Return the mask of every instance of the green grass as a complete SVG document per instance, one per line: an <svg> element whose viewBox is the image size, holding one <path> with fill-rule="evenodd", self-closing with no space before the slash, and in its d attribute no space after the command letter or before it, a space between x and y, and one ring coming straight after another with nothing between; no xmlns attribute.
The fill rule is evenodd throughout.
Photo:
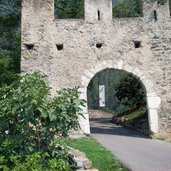
<svg viewBox="0 0 171 171"><path fill-rule="evenodd" d="M124 118L128 121L130 120L134 120L134 119L143 117L143 119L146 115L147 117L147 114L146 109L140 109L136 110L130 113L126 114L123 116L121 117Z"/></svg>
<svg viewBox="0 0 171 171"><path fill-rule="evenodd" d="M114 157L111 153L101 146L97 141L92 138L82 138L78 139L72 139L66 140L63 142L62 143L69 146L79 150L85 153L88 159L92 161L94 167L98 169L100 170L98 171L126 171L127 169L122 166Z"/></svg>
<svg viewBox="0 0 171 171"><path fill-rule="evenodd" d="M125 112L117 116L117 118L115 118L115 123L121 125L125 127L130 128L137 131L147 135L150 135L148 119L148 114L146 109L144 108L140 108L135 110L130 110L127 112Z"/></svg>

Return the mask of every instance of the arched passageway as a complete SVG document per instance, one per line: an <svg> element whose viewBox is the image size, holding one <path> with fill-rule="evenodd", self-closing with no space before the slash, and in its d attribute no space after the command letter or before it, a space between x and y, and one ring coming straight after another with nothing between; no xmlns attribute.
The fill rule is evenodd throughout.
<svg viewBox="0 0 171 171"><path fill-rule="evenodd" d="M149 125L149 130L151 134L156 134L159 132L158 117L158 111L160 108L161 99L160 96L158 96L153 83L150 79L146 74L146 72L135 67L134 68L131 66L126 64L125 65L123 60L118 60L118 61L114 63L111 61L103 61L96 64L96 66L84 71L84 74L81 79L81 85L80 89L81 95L80 93L80 98L85 99L87 102L87 88L90 82L97 73L106 69L110 69L121 70L131 74L139 80L142 84L146 90L146 100L148 117ZM89 116L88 109L88 105L86 105L83 109L84 114L84 118L80 117L80 126L84 133L89 134L90 132Z"/></svg>
<svg viewBox="0 0 171 171"><path fill-rule="evenodd" d="M109 68L110 69L105 69L99 72L93 77L88 85L87 90L87 102L88 106L89 118L93 123L93 121L100 122L106 122L106 121L115 123L115 124L124 126L149 135L149 131L148 112L146 102L146 90L143 84L139 79L139 78L130 73L126 72L122 70L118 70Z"/></svg>

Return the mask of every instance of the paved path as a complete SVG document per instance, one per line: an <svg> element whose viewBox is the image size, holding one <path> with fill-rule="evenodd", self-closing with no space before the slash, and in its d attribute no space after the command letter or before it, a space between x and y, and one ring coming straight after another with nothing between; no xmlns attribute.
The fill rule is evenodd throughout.
<svg viewBox="0 0 171 171"><path fill-rule="evenodd" d="M96 119L95 118L90 120L91 126L91 130L92 136L100 142L103 146L109 150L126 166L131 170L134 171L171 171L171 143L165 142L164 141L148 139L148 138L140 134L135 132L115 125L110 123L110 118Z"/></svg>

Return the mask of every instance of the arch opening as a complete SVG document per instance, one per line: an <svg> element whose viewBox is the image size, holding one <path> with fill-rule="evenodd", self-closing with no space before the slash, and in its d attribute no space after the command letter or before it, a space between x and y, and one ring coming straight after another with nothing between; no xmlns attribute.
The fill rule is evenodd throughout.
<svg viewBox="0 0 171 171"><path fill-rule="evenodd" d="M81 95L80 93L80 98L85 99L87 102L87 88L91 80L99 72L108 68L119 70L122 70L132 74L141 81L141 82L144 86L146 90L146 99L148 111L148 118L149 124L150 134L154 136L157 136L159 132L159 120L158 111L160 110L161 98L157 93L154 84L148 76L146 72L146 71L140 69L136 67L132 67L131 65L125 64L123 60L122 59L115 62L108 60L97 63L96 64L95 66L84 71L84 73L81 78L81 85L80 89ZM84 118L79 118L80 126L83 133L90 134L90 127L89 118L88 107L87 105L83 108Z"/></svg>
<svg viewBox="0 0 171 171"><path fill-rule="evenodd" d="M111 120L115 124L123 126L143 133L149 135L149 129L148 112L146 100L147 98L146 94L147 94L145 87L139 78L130 73L126 72L126 71L108 68L96 73L94 77L90 81L87 87L87 101L90 120L90 123L101 120L101 122L105 122Z"/></svg>

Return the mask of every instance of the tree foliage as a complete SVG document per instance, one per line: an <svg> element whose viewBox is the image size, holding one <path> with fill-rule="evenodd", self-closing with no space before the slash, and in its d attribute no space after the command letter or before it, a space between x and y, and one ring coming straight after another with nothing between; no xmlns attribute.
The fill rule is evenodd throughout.
<svg viewBox="0 0 171 171"><path fill-rule="evenodd" d="M117 98L123 102L123 104L129 106L131 108L137 108L145 106L146 100L146 93L145 89L140 80L135 77L131 75L128 75L124 77L120 80L120 82L116 87L117 94L116 92L116 94Z"/></svg>
<svg viewBox="0 0 171 171"><path fill-rule="evenodd" d="M84 18L84 0L55 0L55 17L58 18L62 19L73 18Z"/></svg>
<svg viewBox="0 0 171 171"><path fill-rule="evenodd" d="M0 16L3 17L7 17L11 16L16 19L17 19L17 22L20 22L21 12L21 0L0 0Z"/></svg>
<svg viewBox="0 0 171 171"><path fill-rule="evenodd" d="M161 5L165 5L163 4L167 3L168 0L157 0L157 3ZM169 0L169 1L170 1L171 0Z"/></svg>
<svg viewBox="0 0 171 171"><path fill-rule="evenodd" d="M21 6L20 1L10 0L0 0L0 33L1 31L0 40L0 68L1 66L0 75L0 87L4 84L10 84L16 78L15 73L19 73L20 71L20 22L20 12Z"/></svg>
<svg viewBox="0 0 171 171"><path fill-rule="evenodd" d="M49 95L49 91L50 89L39 73L32 74L28 74L19 77L21 78L14 82L9 86L5 86L0 89L0 149L1 159L4 158L9 160L5 163L9 163L12 155L17 156L21 159L16 160L21 162L23 157L23 159L27 160L27 156L34 155L32 154L38 153L43 155L47 153L47 158L56 160L60 159L60 153L64 153L66 151L58 150L54 141L56 135L58 138L67 136L70 130L79 128L78 116L82 115L80 106L84 106L84 100L78 99L79 95L78 88L69 89L64 89L58 92L58 96L51 98Z"/></svg>
<svg viewBox="0 0 171 171"><path fill-rule="evenodd" d="M113 17L117 18L128 17L138 17L142 15L141 8L141 1L139 0L117 0L113 2Z"/></svg>

